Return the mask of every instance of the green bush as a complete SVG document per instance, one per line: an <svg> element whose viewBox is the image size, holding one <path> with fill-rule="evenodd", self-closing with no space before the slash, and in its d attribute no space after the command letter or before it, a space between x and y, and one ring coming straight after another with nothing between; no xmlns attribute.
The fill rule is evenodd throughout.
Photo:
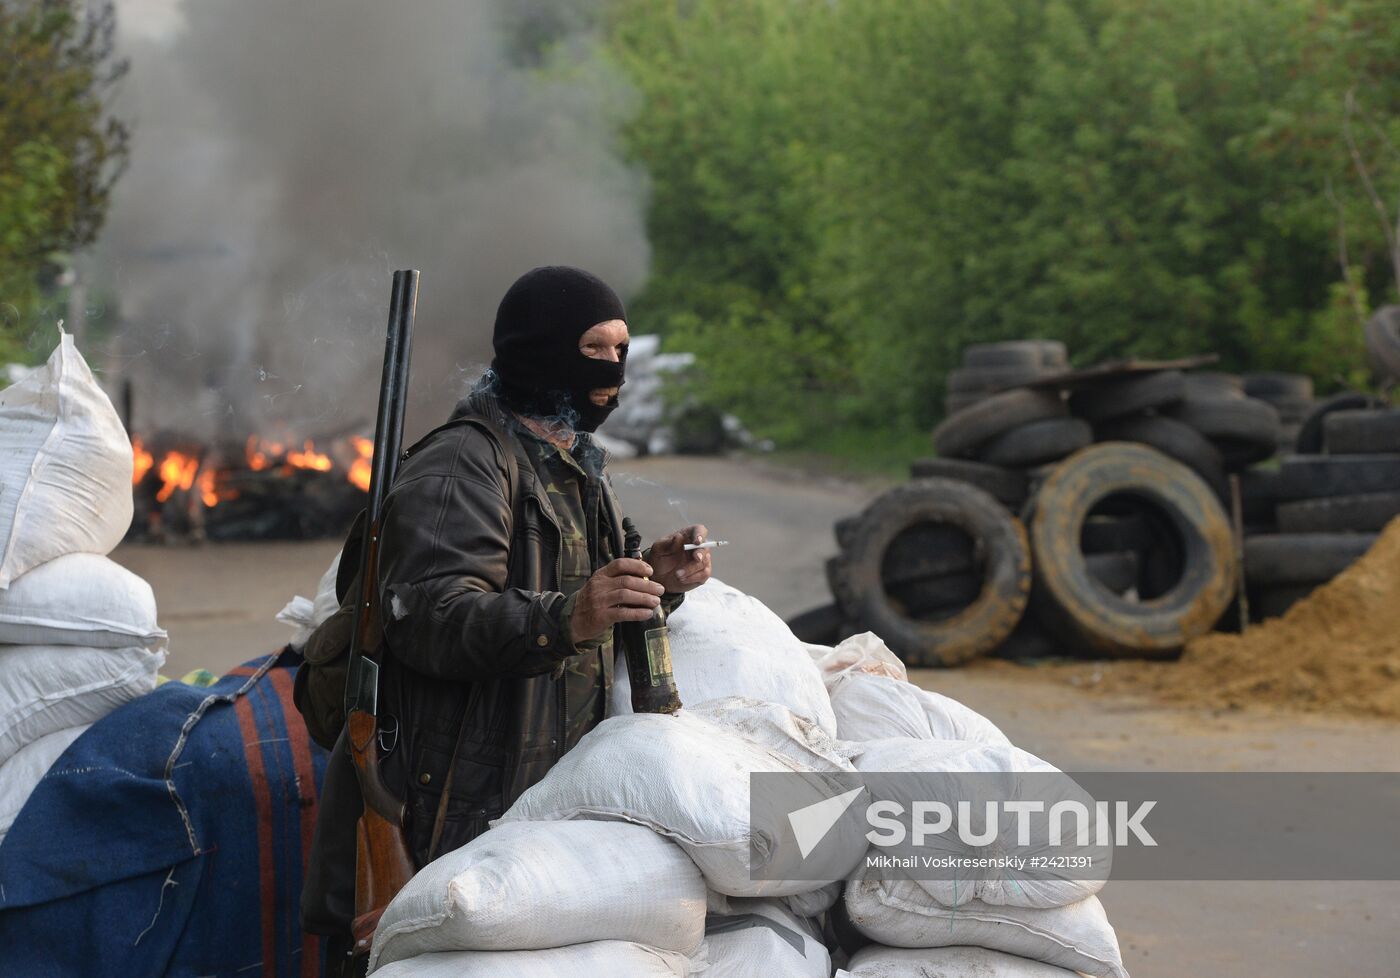
<svg viewBox="0 0 1400 978"><path fill-rule="evenodd" d="M1033 336L1063 339L1079 364L1114 355L1173 356L1216 350L1230 369L1295 370L1314 374L1322 389L1364 379L1359 324L1369 302L1396 301L1389 242L1352 157L1346 133L1388 207L1400 201L1400 25L1382 0L1044 0L986 4L957 0L615 0L607 24L608 49L641 93L641 109L626 130L626 146L651 176L652 277L633 307L634 327L662 331L670 349L692 349L704 359L706 397L785 445L817 445L843 425L901 431L930 426L939 416L944 375L970 342Z"/></svg>

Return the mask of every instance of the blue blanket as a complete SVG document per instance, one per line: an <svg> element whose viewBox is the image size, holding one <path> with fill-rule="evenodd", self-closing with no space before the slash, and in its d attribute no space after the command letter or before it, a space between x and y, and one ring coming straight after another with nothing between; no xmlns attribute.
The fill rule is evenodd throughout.
<svg viewBox="0 0 1400 978"><path fill-rule="evenodd" d="M149 976L319 976L323 969L321 941L300 931L297 920L303 871L311 841L327 754L311 741L292 701L292 678L300 656L286 650L238 667L208 689L171 682L109 714L71 745L30 797L0 848L0 975L4 978L145 978Z"/></svg>

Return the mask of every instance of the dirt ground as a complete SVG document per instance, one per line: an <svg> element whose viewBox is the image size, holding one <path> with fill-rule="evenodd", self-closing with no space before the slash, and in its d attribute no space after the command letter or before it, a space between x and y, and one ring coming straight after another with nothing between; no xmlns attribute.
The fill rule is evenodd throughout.
<svg viewBox="0 0 1400 978"><path fill-rule="evenodd" d="M987 714L1020 746L1067 770L1254 771L1400 771L1400 722L1333 714L1301 714L1274 707L1222 710L1167 703L1121 692L1092 692L1067 684L1063 670L997 664L954 671L916 670L910 678ZM1376 978L1400 974L1400 882L1165 882L1113 881L1100 895L1122 942L1126 966L1136 978L1316 978L1327 973ZM878 487L800 474L745 461L657 458L613 464L614 480L625 508L653 537L693 521L707 524L711 537L732 542L715 553L716 576L759 597L785 617L827 600L822 561L835 550L830 524L862 507ZM171 641L165 674L175 677L200 666L218 672L281 645L291 633L273 617L294 594L310 595L338 546L337 541L299 544L228 544L198 548L122 547L113 556L152 582Z"/></svg>

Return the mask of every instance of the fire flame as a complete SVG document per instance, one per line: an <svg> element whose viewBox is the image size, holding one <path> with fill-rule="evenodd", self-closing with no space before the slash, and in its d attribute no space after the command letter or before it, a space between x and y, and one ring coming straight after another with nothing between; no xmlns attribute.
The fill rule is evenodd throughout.
<svg viewBox="0 0 1400 978"><path fill-rule="evenodd" d="M158 473L163 483L156 497L157 502L165 502L177 490L186 491L193 485L199 466L199 459L176 451L170 451L161 462Z"/></svg>
<svg viewBox="0 0 1400 978"><path fill-rule="evenodd" d="M269 467L285 453L285 445L277 442L266 441L256 434L248 437L245 447L245 454L249 468L255 471L260 471Z"/></svg>
<svg viewBox="0 0 1400 978"><path fill-rule="evenodd" d="M197 486L204 504L207 508L212 508L223 501L238 498L239 492L218 485L217 472L211 468L205 468L200 474L197 481Z"/></svg>
<svg viewBox="0 0 1400 978"><path fill-rule="evenodd" d="M373 442L369 439L359 436L351 436L351 442L357 453L357 458L352 462L347 477L350 482L362 491L368 491L371 477L371 465L373 453Z"/></svg>
<svg viewBox="0 0 1400 978"><path fill-rule="evenodd" d="M139 484L154 465L154 456L146 450L141 439L138 437L133 440L133 452L134 458L132 483L135 485Z"/></svg>
<svg viewBox="0 0 1400 978"><path fill-rule="evenodd" d="M332 467L330 456L316 452L312 440L307 439L304 444L303 450L287 452L286 463L292 467L322 471L329 471Z"/></svg>

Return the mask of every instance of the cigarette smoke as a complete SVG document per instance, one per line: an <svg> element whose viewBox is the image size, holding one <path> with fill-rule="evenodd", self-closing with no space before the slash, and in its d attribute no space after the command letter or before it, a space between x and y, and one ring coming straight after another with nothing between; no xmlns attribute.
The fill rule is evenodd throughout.
<svg viewBox="0 0 1400 978"><path fill-rule="evenodd" d="M592 30L602 0L417 0L398 4L357 0L130 0L119 2L123 50L132 67L116 107L134 126L131 166L116 188L108 223L93 256L95 278L120 304L120 325L108 370L135 380L137 426L237 436L279 421L309 436L373 419L392 269L415 266L423 271L415 338L410 428L419 432L439 422L489 360L491 323L498 300L514 277L536 264L565 263L586 266L626 295L642 284L647 266L644 177L616 154L613 136L632 108L632 94L599 54Z"/></svg>

